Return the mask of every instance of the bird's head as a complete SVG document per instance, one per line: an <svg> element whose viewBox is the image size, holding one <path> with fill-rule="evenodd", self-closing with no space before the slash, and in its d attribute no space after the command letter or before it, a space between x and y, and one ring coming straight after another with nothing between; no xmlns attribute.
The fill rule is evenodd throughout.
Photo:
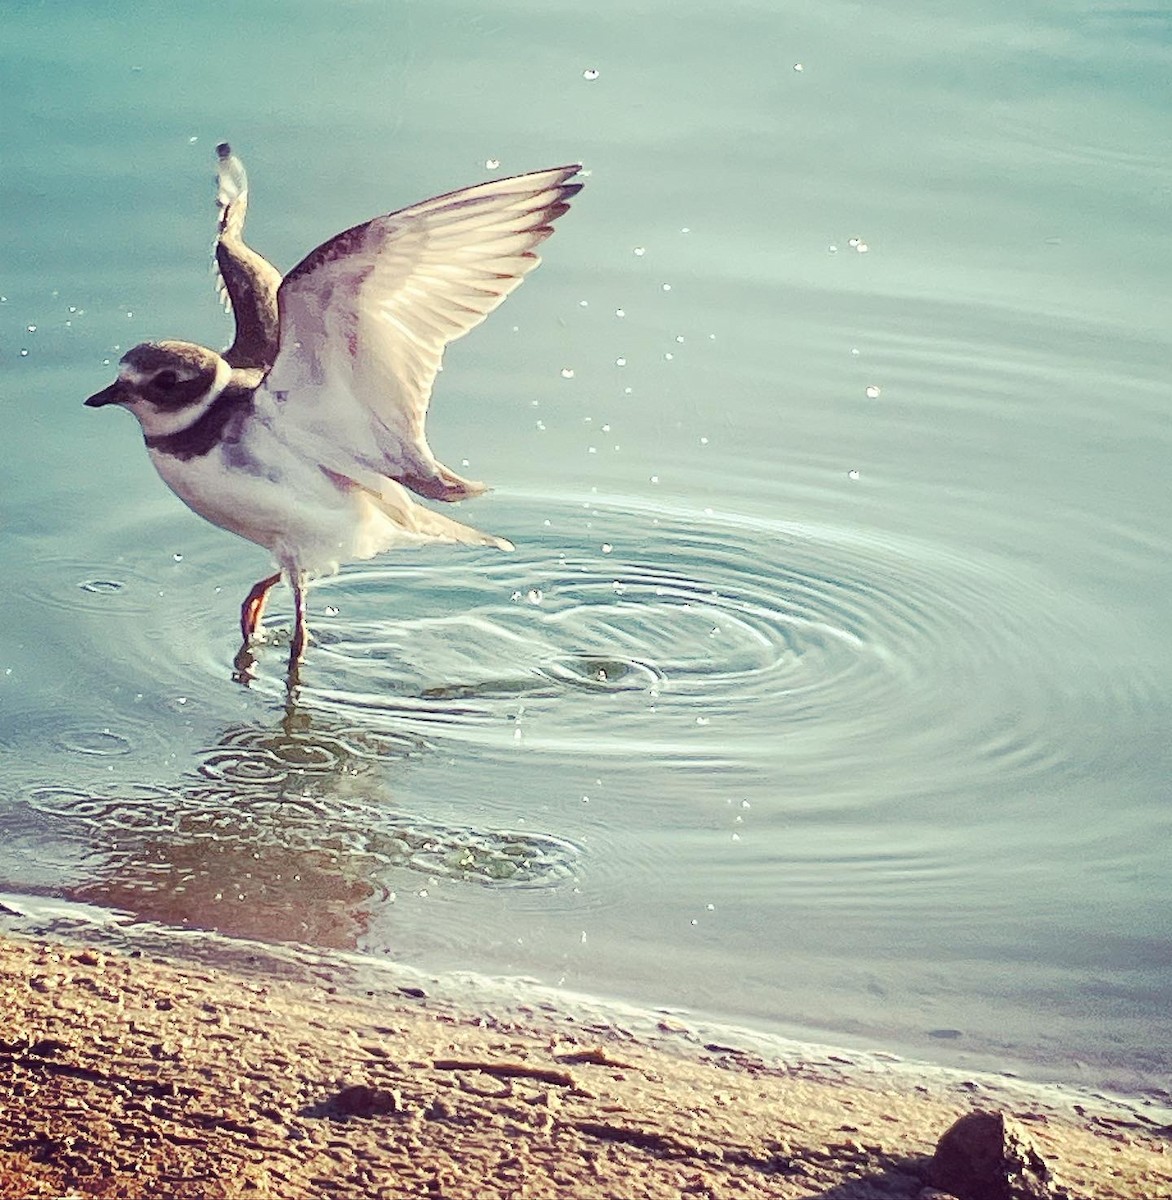
<svg viewBox="0 0 1172 1200"><path fill-rule="evenodd" d="M231 367L218 353L197 345L178 341L145 342L132 348L120 360L118 376L114 383L86 400L85 405L94 408L113 404L125 407L136 416L146 436L163 436L186 428L205 411L224 389L231 377Z"/></svg>

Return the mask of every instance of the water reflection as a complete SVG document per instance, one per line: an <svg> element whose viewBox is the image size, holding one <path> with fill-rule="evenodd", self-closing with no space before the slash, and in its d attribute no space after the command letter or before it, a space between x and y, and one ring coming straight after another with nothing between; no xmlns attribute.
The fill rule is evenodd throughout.
<svg viewBox="0 0 1172 1200"><path fill-rule="evenodd" d="M107 792L90 787L39 786L28 788L21 799L32 812L52 819L57 838L88 844L87 878L64 889L70 898L128 911L140 918L264 940L293 940L337 948L357 948L375 910L394 899L394 887L414 874L489 887L549 887L573 878L577 849L569 842L549 836L437 823L396 810L392 784L395 765L432 751L426 740L412 734L375 733L329 720L292 700L275 724L234 724L197 756L197 765L174 786L121 787Z"/></svg>

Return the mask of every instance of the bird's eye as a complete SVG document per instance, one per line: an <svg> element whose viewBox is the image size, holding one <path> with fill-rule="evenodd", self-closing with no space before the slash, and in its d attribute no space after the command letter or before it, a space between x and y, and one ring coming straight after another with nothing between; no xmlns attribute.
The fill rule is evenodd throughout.
<svg viewBox="0 0 1172 1200"><path fill-rule="evenodd" d="M179 380L177 374L174 370L166 369L157 373L153 380L154 386L159 389L165 391L171 390Z"/></svg>

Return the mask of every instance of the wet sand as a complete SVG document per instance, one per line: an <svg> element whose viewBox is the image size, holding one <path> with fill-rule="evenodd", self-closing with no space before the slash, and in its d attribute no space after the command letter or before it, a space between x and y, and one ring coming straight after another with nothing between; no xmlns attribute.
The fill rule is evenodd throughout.
<svg viewBox="0 0 1172 1200"><path fill-rule="evenodd" d="M662 1038L634 1033L622 1023L536 1004L503 1011L487 996L479 1010L472 992L457 1003L407 982L375 992L326 959L304 951L270 959L263 950L212 963L148 949L19 936L0 939L3 1032L0 1037L0 1196L7 1197L595 1197L818 1197L822 1200L935 1196L925 1185L926 1163L940 1134L965 1111L994 1108L1015 1115L1069 1197L1147 1200L1172 1196L1169 1128L1139 1106L1060 1099L1057 1092L865 1064L812 1048L807 1059L776 1062L727 1046L685 1043L667 1021Z"/></svg>

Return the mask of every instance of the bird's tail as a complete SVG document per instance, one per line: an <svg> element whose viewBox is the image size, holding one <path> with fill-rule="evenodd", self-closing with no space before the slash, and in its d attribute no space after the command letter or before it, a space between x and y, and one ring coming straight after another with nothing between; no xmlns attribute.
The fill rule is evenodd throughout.
<svg viewBox="0 0 1172 1200"><path fill-rule="evenodd" d="M388 479L378 491L346 478L346 484L362 493L367 502L367 512L360 522L361 533L354 550L357 557L366 558L397 546L425 543L436 540L474 546L488 546L509 552L515 548L508 540L478 530L414 502L400 485Z"/></svg>

